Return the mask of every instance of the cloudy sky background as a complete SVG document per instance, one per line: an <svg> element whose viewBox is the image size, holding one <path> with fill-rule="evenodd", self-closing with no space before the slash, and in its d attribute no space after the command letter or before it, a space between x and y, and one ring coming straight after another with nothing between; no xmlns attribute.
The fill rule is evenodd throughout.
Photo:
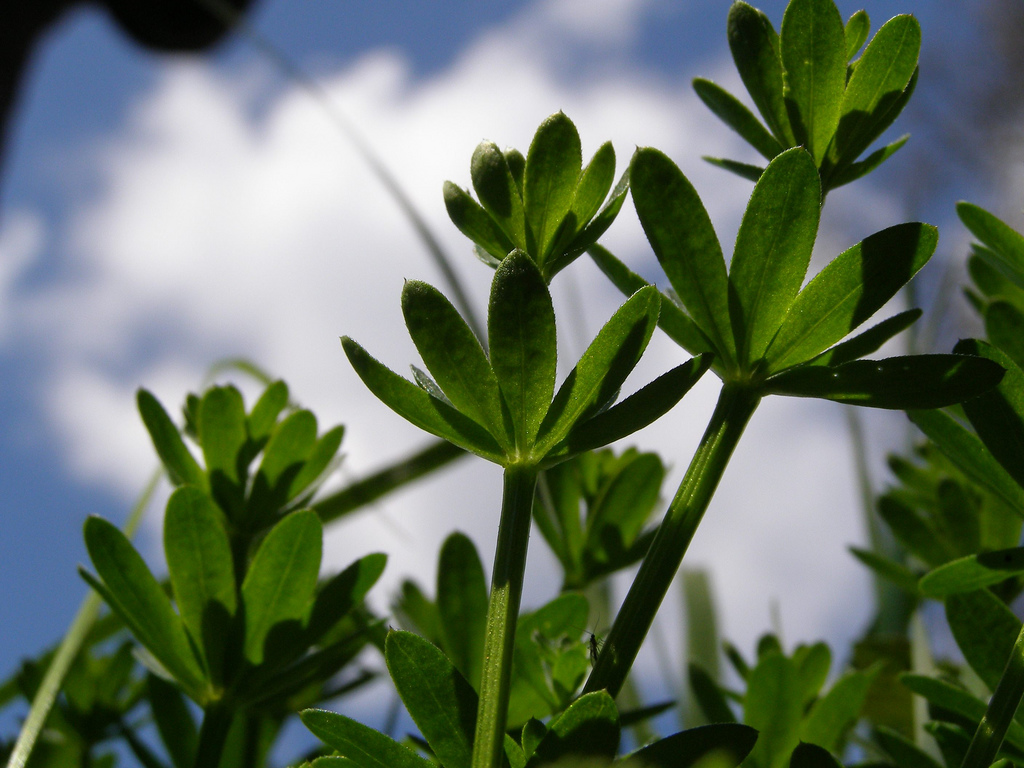
<svg viewBox="0 0 1024 768"><path fill-rule="evenodd" d="M345 423L345 477L356 477L427 443L424 436L371 397L345 362L337 337L350 334L397 371L418 359L402 323L399 297L404 277L443 283L404 219L320 103L241 35L204 60L140 55L96 12L68 17L40 52L9 142L0 197L0 488L5 529L0 544L0 674L60 635L85 591L74 570L85 558L80 525L93 512L121 522L156 462L133 406L136 387L150 388L174 414L214 360L243 356L289 382L294 397L317 413L323 427ZM560 108L577 123L587 156L611 138L623 168L635 146L654 145L669 154L697 186L728 255L751 185L700 161L701 154L753 160L753 155L697 101L688 83L701 75L742 93L725 42L726 2L534 0L512 3L380 3L358 10L327 0L265 0L251 20L258 32L311 75L390 166L451 254L482 316L491 275L446 218L440 188L446 178L468 187L470 154L483 137L525 150L541 119ZM725 635L748 652L777 609L786 643L829 639L841 655L871 617L870 579L845 548L864 539L845 417L839 405L774 397L762 404L738 450L686 561L712 570ZM925 29L924 64L965 57L958 67L922 67L921 107L898 124L892 136L912 129L920 147L897 155L883 174L829 196L812 271L852 243L885 226L916 217L947 227L922 289L927 297L965 250L966 236L952 215L952 201L969 197L1014 220L1022 184L1018 164L1004 162L1001 176L966 156L949 165L934 160L944 135L935 127L969 74L993 65L977 41L988 3L969 16L959 4L939 0L902 4L864 2L876 28L895 12L913 10ZM391 557L377 605L409 573L432 585L437 546L453 528L468 532L490 564L500 492L500 470L470 458L330 531L326 566L335 569L372 550ZM622 298L584 258L554 281L563 375ZM713 407L719 384L710 374L669 416L627 442L662 453L672 467L664 492L672 495ZM629 203L603 242L640 272L655 280L656 266ZM551 560L539 535L532 546L525 602L533 606L551 597ZM630 384L635 388L685 358L678 348L658 336ZM900 447L906 438L903 416L871 413L865 426L886 450ZM678 654L679 612L671 598L659 631L671 653ZM140 537L140 547L159 564L158 514L153 514ZM944 313L940 349L947 352L960 310L954 304ZM761 3L778 27L784 3ZM881 449L872 459L877 482L885 482ZM862 5L843 1L844 18Z"/></svg>

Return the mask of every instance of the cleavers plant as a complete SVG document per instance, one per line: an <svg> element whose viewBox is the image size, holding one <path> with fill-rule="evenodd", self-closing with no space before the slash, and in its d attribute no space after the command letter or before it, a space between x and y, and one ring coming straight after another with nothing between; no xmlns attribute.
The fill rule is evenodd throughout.
<svg viewBox="0 0 1024 768"><path fill-rule="evenodd" d="M695 187L666 154L640 147L616 183L615 150L604 142L585 167L578 129L562 112L543 120L526 154L482 141L470 159L471 192L447 181L443 193L449 217L493 272L485 335L434 286L408 279L400 307L423 366L404 379L346 336L343 351L365 385L391 410L442 441L365 480L323 497L318 491L338 461L341 427L320 434L313 414L292 404L284 382L270 382L250 410L232 385L188 396L180 429L150 393L139 391L138 408L173 488L162 530L169 580L159 582L122 530L97 517L87 520L84 539L96 574L81 572L112 611L56 654L66 662L62 699L48 721L55 738L32 757L32 766L115 765L113 753L94 760L93 750L120 738L146 768L265 767L285 721L295 712L324 745L299 758L304 768L595 768L840 768L849 755L869 765L986 768L999 759L1024 763L1024 631L1008 605L1024 590L1024 550L1019 546L1024 506L1024 238L983 209L962 203L958 213L976 237L970 300L982 315L989 339L961 341L952 352L867 359L922 316L917 308L900 312L854 335L928 263L939 241L936 228L914 221L866 236L806 280L827 192L869 174L905 144L906 136L869 152L910 99L918 74L920 28L913 16L895 16L872 36L866 12L843 20L833 0L790 0L778 33L764 13L739 0L728 10L727 39L755 111L708 79L693 81L701 100L766 159L763 165L708 159L754 182L729 263ZM776 635L764 635L752 662L726 644L735 682L720 676L710 597L690 612L709 634L711 651L688 665L690 727L660 739L649 721L674 703L643 705L627 677L749 420L768 395L823 398L851 405L904 410L929 439L913 458L890 460L898 483L878 500L878 513L903 548L895 554L856 549L855 556L906 593L903 634L922 600L943 599L948 623L974 677L952 666L936 677L913 668L898 678L885 658L865 660L828 683L834 655L823 642L786 651ZM370 553L331 578L319 576L324 525L467 452L503 468L503 488L490 584L474 542L456 531L441 546L433 596L408 579L385 621L362 603L384 568L385 556ZM586 252L626 297L560 385L557 381L556 320L549 285ZM654 454L608 447L667 414L708 369L722 380L718 402L685 475L660 518L657 513L667 461ZM314 707L370 681L358 655L376 647L419 734L401 740L341 714ZM629 196L667 284L651 285L599 243ZM557 596L535 610L520 610L529 536L533 522L555 556L562 578ZM692 357L623 399L619 393L659 328ZM48 654L0 687L6 700L45 689L37 672ZM606 578L641 563L617 612L610 603ZM931 752L909 707L910 690L930 702ZM139 709L155 726L161 751L139 736ZM590 634L596 609L613 621L606 637ZM632 727L636 750L621 756L621 729ZM11 765L24 766L30 748L11 747Z"/></svg>

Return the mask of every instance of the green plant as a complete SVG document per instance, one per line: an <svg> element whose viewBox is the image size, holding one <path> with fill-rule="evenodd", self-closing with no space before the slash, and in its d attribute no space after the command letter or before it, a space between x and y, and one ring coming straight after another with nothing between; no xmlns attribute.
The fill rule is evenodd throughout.
<svg viewBox="0 0 1024 768"><path fill-rule="evenodd" d="M912 16L897 16L870 37L870 19L860 11L844 24L832 0L790 0L778 35L764 14L740 1L729 10L728 35L736 66L764 124L737 99L706 79L693 81L700 99L767 159L765 167L711 160L755 182L729 263L698 193L672 160L655 148L639 148L615 185L615 152L605 142L585 168L576 126L561 112L542 122L526 154L482 142L470 160L473 195L449 182L443 187L446 210L493 274L485 335L438 290L419 280L407 280L400 299L406 325L425 367L406 380L345 336L343 351L365 385L394 412L443 441L338 492L320 494L342 441L341 427L319 434L316 417L292 404L284 382L269 382L251 409L232 385L188 396L180 429L151 394L140 390L138 408L174 490L167 503L163 537L169 577L158 581L123 532L98 517L85 523L85 540L96 574L81 572L111 610L93 624L89 610L40 681L49 653L4 684L2 702L36 697L25 742L34 742L48 713L52 739L35 752L33 765L115 765L109 743L120 739L145 766L263 766L286 720L296 713L324 745L298 758L305 767L490 768L593 767L834 768L857 753L872 765L986 767L999 759L1024 761L1024 722L1013 719L1024 692L1024 632L1007 605L1024 590L1024 551L1019 546L1024 495L1024 346L1024 238L989 213L965 203L958 212L977 238L969 299L984 317L989 340L963 340L951 353L865 359L919 319L920 309L903 311L851 336L895 296L931 258L939 236L927 223L902 223L862 239L805 282L827 192L871 172L903 145L905 137L860 158L901 112L915 85L921 31ZM749 420L767 395L823 398L851 405L904 410L929 439L913 457L890 459L898 483L879 498L879 514L904 549L897 557L861 548L854 555L907 593L907 619L922 599L944 599L948 624L974 676L947 664L938 676L914 669L898 678L882 637L860 644L856 661L828 685L834 654L825 644L799 645L789 654L772 634L761 639L753 663L725 643L736 680L721 676L707 579L688 576L689 614L702 620L689 669L689 720L705 722L661 738L655 718L676 703L645 703L629 685L629 672ZM490 584L474 542L454 532L440 549L434 594L406 579L388 621L362 603L384 568L384 555L368 554L334 577L319 576L324 525L467 452L501 466L505 477ZM586 251L627 298L557 387L556 317L548 285ZM718 403L680 486L659 515L666 461L652 453L607 447L667 414L708 369L723 381ZM397 738L321 706L375 677L357 658L377 650L419 734ZM660 291L598 243L629 195L670 288ZM560 589L540 608L520 607L530 529L534 521L562 571ZM693 357L626 397L619 394L658 328ZM606 579L639 562L639 568L605 638L589 634L596 614L612 615ZM931 751L912 709L911 691L929 701ZM154 723L158 745L140 735L143 719ZM11 745L12 764L21 765L31 748ZM634 749L623 755L622 729L633 729Z"/></svg>

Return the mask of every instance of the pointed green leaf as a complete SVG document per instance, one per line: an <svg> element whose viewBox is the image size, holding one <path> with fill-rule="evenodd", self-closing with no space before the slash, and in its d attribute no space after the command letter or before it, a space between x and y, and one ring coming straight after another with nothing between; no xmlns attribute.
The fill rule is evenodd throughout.
<svg viewBox="0 0 1024 768"><path fill-rule="evenodd" d="M939 411L910 411L907 417L938 445L940 451L970 478L1005 502L1008 507L1024 516L1024 490L994 458L978 437L946 413Z"/></svg>
<svg viewBox="0 0 1024 768"><path fill-rule="evenodd" d="M801 743L796 748L793 753L789 764L790 768L844 768L833 756L829 751L812 743Z"/></svg>
<svg viewBox="0 0 1024 768"><path fill-rule="evenodd" d="M736 718L719 686L703 668L691 662L688 666L688 679L690 688L706 719L711 723L736 723Z"/></svg>
<svg viewBox="0 0 1024 768"><path fill-rule="evenodd" d="M428 641L409 632L393 631L388 634L385 651L388 668L397 690L414 722L438 759L445 768L469 768L476 722L477 696L472 687L440 650Z"/></svg>
<svg viewBox="0 0 1024 768"><path fill-rule="evenodd" d="M251 562L241 589L241 594L245 612L245 634L244 655L254 666L263 662L265 642L274 627L283 623L304 621L310 608L320 566L322 543L322 527L318 516L312 510L304 510L287 515L273 527L259 547Z"/></svg>
<svg viewBox="0 0 1024 768"><path fill-rule="evenodd" d="M170 601L142 559L122 532L115 526L99 517L91 516L86 522L84 530L85 544L101 582L88 578L92 586L97 587L112 609L124 620L138 640L192 696L198 695L204 685L202 671L190 644L181 618L173 611Z"/></svg>
<svg viewBox="0 0 1024 768"><path fill-rule="evenodd" d="M434 764L384 734L340 714L316 709L307 709L299 714L303 724L322 741L361 768L436 768Z"/></svg>
<svg viewBox="0 0 1024 768"><path fill-rule="evenodd" d="M840 106L846 84L846 52L844 24L837 8L832 0L790 0L785 12L780 35L780 52L785 73L787 111L796 143L806 146L817 166L821 164L839 122Z"/></svg>
<svg viewBox="0 0 1024 768"><path fill-rule="evenodd" d="M826 694L815 702L803 722L800 736L801 740L815 744L827 750L836 751L840 749L843 738L859 717L875 675L859 671L854 671L846 674L835 683Z"/></svg>
<svg viewBox="0 0 1024 768"><path fill-rule="evenodd" d="M909 139L909 134L905 134L896 140L874 151L863 160L845 165L834 171L827 174L827 188L831 190L852 182L868 174L877 168L904 146Z"/></svg>
<svg viewBox="0 0 1024 768"><path fill-rule="evenodd" d="M193 768L196 748L198 741L198 730L183 695L175 685L151 673L146 676L146 693L155 726L175 768Z"/></svg>
<svg viewBox="0 0 1024 768"><path fill-rule="evenodd" d="M985 684L994 692L1002 675L1021 628L1021 622L1005 604L989 591L984 589L971 592L954 594L946 597L946 615L951 631L964 657Z"/></svg>
<svg viewBox="0 0 1024 768"><path fill-rule="evenodd" d="M483 648L488 600L487 586L482 564L476 549L471 540L462 533L455 532L446 539L440 552L437 577L437 604L444 640L443 646L451 662L474 687L479 687L483 657Z"/></svg>
<svg viewBox="0 0 1024 768"><path fill-rule="evenodd" d="M712 360L711 354L704 354L670 370L622 401L571 428L564 440L550 449L547 454L548 461L560 461L578 453L603 447L631 434L654 422L672 408L686 394L709 367Z"/></svg>
<svg viewBox="0 0 1024 768"><path fill-rule="evenodd" d="M602 690L586 694L577 699L560 715L551 721L547 733L538 745L528 764L529 768L549 764L570 756L581 758L611 758L618 748L619 736L619 717L614 702L607 692Z"/></svg>
<svg viewBox="0 0 1024 768"><path fill-rule="evenodd" d="M409 332L428 369L447 398L455 408L481 425L505 447L510 447L510 437L506 434L498 382L482 347L470 328L454 307L436 288L419 281L406 281L402 295L402 307Z"/></svg>
<svg viewBox="0 0 1024 768"><path fill-rule="evenodd" d="M483 207L501 229L514 248L526 248L527 244L522 194L517 186L505 156L493 142L481 142L475 150L471 162L471 176L474 188ZM506 253L513 248L507 248Z"/></svg>
<svg viewBox="0 0 1024 768"><path fill-rule="evenodd" d="M319 588L311 610L307 628L307 635L309 642L314 644L338 622L362 601L368 591L379 579L387 563L387 556L381 553L374 553L357 560L335 576L329 579Z"/></svg>
<svg viewBox="0 0 1024 768"><path fill-rule="evenodd" d="M578 232L573 240L566 246L564 254L553 267L555 273L573 259L586 250L592 247L611 225L622 208L629 190L629 167L627 166L604 205L594 217Z"/></svg>
<svg viewBox="0 0 1024 768"><path fill-rule="evenodd" d="M307 490L318 481L323 479L324 473L331 467L340 447L344 434L344 427L339 425L327 432L316 441L301 468L292 480L287 489L287 499L291 501Z"/></svg>
<svg viewBox="0 0 1024 768"><path fill-rule="evenodd" d="M932 519L923 515L915 508L901 500L896 494L890 493L879 498L877 506L879 514L907 550L929 565L934 567L953 559L955 554L940 537L933 524Z"/></svg>
<svg viewBox="0 0 1024 768"><path fill-rule="evenodd" d="M893 583L909 594L914 595L919 594L917 574L902 564L871 551L849 546L849 551L860 561L878 575Z"/></svg>
<svg viewBox="0 0 1024 768"><path fill-rule="evenodd" d="M616 473L602 491L587 519L587 551L590 556L607 562L621 555L621 548L630 545L642 529L658 500L666 469L658 456L652 452L638 455Z"/></svg>
<svg viewBox="0 0 1024 768"><path fill-rule="evenodd" d="M920 589L928 597L941 598L954 593L974 591L1000 582L1017 575L1024 573L1024 548L1013 548L981 553L961 558L947 563L929 572L920 580Z"/></svg>
<svg viewBox="0 0 1024 768"><path fill-rule="evenodd" d="M155 448L168 474L169 478L174 485L193 485L200 488L208 488L207 476L183 441L180 432L156 398L146 390L140 388L137 393L137 406Z"/></svg>
<svg viewBox="0 0 1024 768"><path fill-rule="evenodd" d="M243 479L239 474L238 460L241 450L248 438L244 405L240 392L234 386L212 387L203 396L200 407L198 429L207 469L212 478L218 472L223 473L231 482L236 484Z"/></svg>
<svg viewBox="0 0 1024 768"><path fill-rule="evenodd" d="M525 170L523 199L528 230L527 250L545 275L550 248L565 217L570 211L582 168L582 153L579 135L570 119L560 112L547 118L537 130L527 154Z"/></svg>
<svg viewBox="0 0 1024 768"><path fill-rule="evenodd" d="M992 265L1014 281L1019 287L1024 287L1024 235L1017 232L992 214L978 206L965 202L959 202L957 206L957 212L964 225L988 248L979 254L984 258L992 260Z"/></svg>
<svg viewBox="0 0 1024 768"><path fill-rule="evenodd" d="M803 282L817 233L821 201L819 177L812 158L801 147L785 151L770 162L755 187L740 226L729 274L730 315L741 363L748 365L760 359L779 328Z"/></svg>
<svg viewBox="0 0 1024 768"><path fill-rule="evenodd" d="M250 437L257 442L269 436L282 410L288 405L289 391L285 382L280 380L274 382L266 388L254 406L248 417L248 429Z"/></svg>
<svg viewBox="0 0 1024 768"><path fill-rule="evenodd" d="M912 15L900 15L891 19L879 29L859 59L843 95L840 120L834 150L837 165L851 164L894 121L902 106L903 96L916 72L921 40L920 26Z"/></svg>
<svg viewBox="0 0 1024 768"><path fill-rule="evenodd" d="M728 41L734 61L746 88L766 123L780 143L788 147L796 145L785 106L783 70L778 36L766 15L759 10L740 0L732 4L728 16Z"/></svg>
<svg viewBox="0 0 1024 768"><path fill-rule="evenodd" d="M880 725L875 731L875 739L878 743L900 768L944 768L941 764L913 742L895 730Z"/></svg>
<svg viewBox="0 0 1024 768"><path fill-rule="evenodd" d="M1004 298L1018 308L1024 307L1024 290L1018 286L1001 271L977 254L978 250L990 250L977 244L973 244L972 249L974 253L968 260L968 272L976 287L987 299Z"/></svg>
<svg viewBox="0 0 1024 768"><path fill-rule="evenodd" d="M272 435L265 449L258 472L271 488L282 484L286 489L296 476L315 445L318 427L315 415L307 410L299 410L292 413L282 421Z"/></svg>
<svg viewBox="0 0 1024 768"><path fill-rule="evenodd" d="M631 166L631 188L637 212L647 236L669 280L692 319L713 344L716 352L727 366L736 359L736 349L729 314L727 272L720 245L707 213L694 188L670 159L657 150L646 148L636 151Z"/></svg>
<svg viewBox="0 0 1024 768"><path fill-rule="evenodd" d="M797 670L792 660L779 653L771 653L762 658L750 674L744 702L744 722L760 733L749 759L763 768L784 768L793 749L798 745L802 710L802 692Z"/></svg>
<svg viewBox="0 0 1024 768"><path fill-rule="evenodd" d="M537 267L526 254L520 251L511 253L497 269L492 283L488 316L488 332L492 368L510 415L515 432L515 446L518 451L528 451L551 402L556 374L556 337L554 312L547 287Z"/></svg>
<svg viewBox="0 0 1024 768"><path fill-rule="evenodd" d="M516 246L489 214L464 190L452 182L445 182L443 193L445 205L450 219L463 234L489 254L499 261Z"/></svg>
<svg viewBox="0 0 1024 768"><path fill-rule="evenodd" d="M639 360L649 341L657 322L659 307L659 293L651 286L640 290L623 304L601 330L557 392L537 436L536 455L542 457L577 425L610 402Z"/></svg>
<svg viewBox="0 0 1024 768"><path fill-rule="evenodd" d="M923 355L903 356L878 360L857 360L832 367L806 365L793 368L770 378L765 384L767 392L793 396L824 398L854 405L899 410L940 408L975 397L991 389L1003 376L1001 367L988 359L958 355Z"/></svg>
<svg viewBox="0 0 1024 768"><path fill-rule="evenodd" d="M702 78L695 78L692 85L698 96L710 110L767 159L770 160L783 151L782 145L738 99L713 82Z"/></svg>
<svg viewBox="0 0 1024 768"><path fill-rule="evenodd" d="M986 334L993 345L1005 352L1019 366L1024 365L1024 314L1011 302L1000 300L991 302L985 312L985 326Z"/></svg>
<svg viewBox="0 0 1024 768"><path fill-rule="evenodd" d="M342 342L347 357L361 379L372 392L389 407L415 425L462 448L477 454L493 462L500 463L504 460L504 452L491 436L479 425L450 406L425 392L415 385L392 371L372 357L358 343L345 336Z"/></svg>
<svg viewBox="0 0 1024 768"><path fill-rule="evenodd" d="M615 153L611 142L605 142L598 149L589 163L582 171L574 193L571 209L579 226L589 222L599 211L615 180Z"/></svg>
<svg viewBox="0 0 1024 768"><path fill-rule="evenodd" d="M717 158L709 156L702 156L702 159L711 164L733 173L743 178L756 183L760 178L764 171L763 167L721 158Z"/></svg>
<svg viewBox="0 0 1024 768"><path fill-rule="evenodd" d="M870 236L838 256L817 275L798 295L767 352L772 371L782 370L810 359L844 337L869 318L895 295L931 257L937 243L938 233L934 227L918 223L908 223L894 226Z"/></svg>
<svg viewBox="0 0 1024 768"><path fill-rule="evenodd" d="M705 335L677 304L663 295L659 318L659 325L671 339L693 355L712 351L712 345ZM587 250L594 261L601 270L624 295L629 296L649 284L644 279L632 271L622 262L601 245L595 245Z"/></svg>
<svg viewBox="0 0 1024 768"><path fill-rule="evenodd" d="M853 58L861 48L866 40L870 31L870 18L866 11L860 10L850 16L846 23L844 30L845 35L847 60L853 59Z"/></svg>
<svg viewBox="0 0 1024 768"><path fill-rule="evenodd" d="M626 763L632 766L635 759L640 766L652 768L692 768L703 765L712 765L718 768L735 768L740 765L752 749L757 738L757 732L749 726L731 723L720 723L688 729L652 743L629 755Z"/></svg>
<svg viewBox="0 0 1024 768"><path fill-rule="evenodd" d="M837 366L863 357L876 351L892 338L913 324L922 314L922 310L914 308L897 314L873 326L867 330L841 343L834 346L812 359L809 363L814 365Z"/></svg>
<svg viewBox="0 0 1024 768"><path fill-rule="evenodd" d="M182 487L175 491L168 501L164 523L164 547L174 598L183 621L197 647L203 648L213 678L218 678L226 631L225 620L236 612L235 579L231 546L222 519L222 515L210 497L201 490L191 487Z"/></svg>
<svg viewBox="0 0 1024 768"><path fill-rule="evenodd" d="M975 356L1005 368L1005 374L995 388L964 404L964 411L985 446L1019 486L1024 486L1024 373L1009 356L997 348L983 341L966 339L957 344L953 351Z"/></svg>
<svg viewBox="0 0 1024 768"><path fill-rule="evenodd" d="M817 698L826 679L832 662L831 651L827 644L822 641L811 645L802 645L798 646L792 657L797 666L802 687L805 706Z"/></svg>

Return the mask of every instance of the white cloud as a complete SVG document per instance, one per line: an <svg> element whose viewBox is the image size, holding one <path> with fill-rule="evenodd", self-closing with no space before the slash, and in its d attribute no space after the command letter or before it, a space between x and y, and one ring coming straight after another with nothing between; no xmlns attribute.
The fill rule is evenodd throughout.
<svg viewBox="0 0 1024 768"><path fill-rule="evenodd" d="M270 97L254 118L252 73L240 80L204 66L169 63L161 80L95 158L99 192L81 208L73 227L72 249L80 277L17 300L55 361L47 387L52 421L66 438L74 469L129 496L138 490L154 462L132 408L135 386L152 387L175 413L188 386L197 387L206 365L219 356L245 355L288 380L297 399L313 407L325 424L346 423L346 472L359 474L426 442L423 436L371 397L345 362L337 337L349 333L396 370L417 359L400 319L399 296L404 277L440 282L414 235L380 185L312 98L296 87ZM626 34L645 4L639 0L605 1L598 28L580 27L575 1L544 2L505 27L491 30L442 74L414 81L400 56L374 54L325 79L322 85L384 157L456 260L481 309L491 274L470 256L467 243L447 221L439 190L445 178L467 186L470 154L482 137L525 149L538 122L561 108L577 123L588 154L610 137L624 165L635 145L655 145L675 157L704 198L728 252L750 185L700 162L700 154L745 158L748 152L693 96L687 81L673 82L628 68L566 82L562 68L570 46L553 59L544 41L562 33L568 45ZM867 621L867 576L844 552L845 544L861 538L846 436L837 406L774 400L756 415L692 549L692 561L714 569L726 634L747 648L768 626L769 601L779 600L789 640L848 639ZM390 552L389 585L408 572L430 583L438 545L453 527L468 531L490 560L500 485L498 472L470 459L430 481L403 492L330 535L330 563L339 567L355 556L379 549ZM667 418L636 439L637 445L663 450L674 466L665 493L672 494L710 413L718 386L707 380ZM562 327L567 358L577 354L621 299L591 265L583 264L553 289L566 319L578 311L589 327L584 333ZM638 268L650 254L629 208L607 237L610 246ZM650 378L682 359L679 350L659 339L635 380ZM544 569L528 574L528 600L549 595ZM704 72L727 84L737 81L730 67L713 61ZM543 543L535 537L533 563L544 563ZM573 297L587 297L586 306L572 307Z"/></svg>
<svg viewBox="0 0 1024 768"><path fill-rule="evenodd" d="M15 210L6 214L6 219L0 231L0 342L4 341L10 332L9 324L13 321L11 308L16 299L16 282L26 269L40 254L45 244L43 221L35 214L22 210Z"/></svg>

